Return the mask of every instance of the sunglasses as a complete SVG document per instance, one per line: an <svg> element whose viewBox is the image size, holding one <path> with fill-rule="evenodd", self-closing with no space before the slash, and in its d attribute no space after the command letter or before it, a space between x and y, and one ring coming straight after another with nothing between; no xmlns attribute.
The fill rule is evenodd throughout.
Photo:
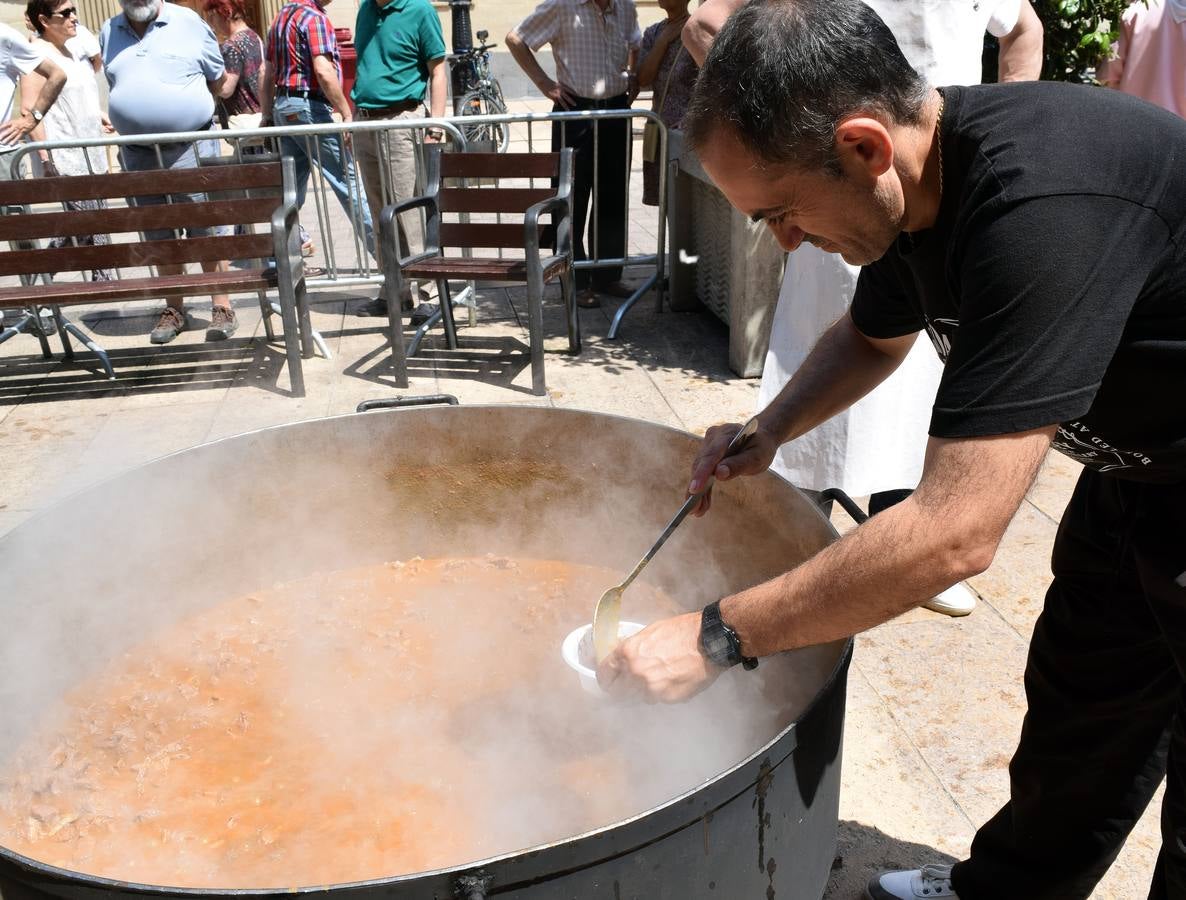
<svg viewBox="0 0 1186 900"><path fill-rule="evenodd" d="M64 19L72 17L77 17L78 13L77 9L74 7L69 7L50 14L50 17L60 17Z"/></svg>

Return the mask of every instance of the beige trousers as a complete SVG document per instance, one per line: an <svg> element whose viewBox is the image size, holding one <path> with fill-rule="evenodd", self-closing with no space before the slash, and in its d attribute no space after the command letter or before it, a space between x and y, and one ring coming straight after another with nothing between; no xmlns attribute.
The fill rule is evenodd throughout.
<svg viewBox="0 0 1186 900"><path fill-rule="evenodd" d="M379 238L380 214L385 206L415 197L416 183L417 149L414 129L392 129L373 133L355 133L354 138L354 151L362 176L375 230L377 255L380 259L383 251ZM399 253L403 256L418 254L423 250L424 240L421 210L412 210L398 216ZM434 299L437 293L435 283L427 282L419 286L420 302ZM397 114L391 120L418 118L428 115L422 103L417 109ZM414 285L406 281L401 301L409 301Z"/></svg>

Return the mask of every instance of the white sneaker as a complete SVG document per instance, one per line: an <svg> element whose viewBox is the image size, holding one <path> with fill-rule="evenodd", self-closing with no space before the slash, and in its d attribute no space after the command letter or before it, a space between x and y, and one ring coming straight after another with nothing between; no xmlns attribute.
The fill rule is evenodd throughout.
<svg viewBox="0 0 1186 900"><path fill-rule="evenodd" d="M934 900L934 898L946 898L958 900L958 896L952 888L950 878L951 866L941 865L926 865L920 870L886 872L875 877L867 886L865 900Z"/></svg>
<svg viewBox="0 0 1186 900"><path fill-rule="evenodd" d="M977 595L962 582L960 582L943 591L931 600L922 605L932 611L954 617L960 617L968 615L975 609L977 602Z"/></svg>

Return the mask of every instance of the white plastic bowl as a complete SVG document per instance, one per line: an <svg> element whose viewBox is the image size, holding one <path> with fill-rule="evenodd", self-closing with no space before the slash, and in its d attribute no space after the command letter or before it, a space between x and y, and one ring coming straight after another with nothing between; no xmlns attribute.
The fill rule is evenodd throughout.
<svg viewBox="0 0 1186 900"><path fill-rule="evenodd" d="M578 673L583 689L588 693L603 697L607 696L597 683L594 660L595 654L593 643L592 624L586 624L569 633L562 644L562 656L566 664ZM644 629L645 625L633 622L619 621L618 638L622 640L632 636Z"/></svg>

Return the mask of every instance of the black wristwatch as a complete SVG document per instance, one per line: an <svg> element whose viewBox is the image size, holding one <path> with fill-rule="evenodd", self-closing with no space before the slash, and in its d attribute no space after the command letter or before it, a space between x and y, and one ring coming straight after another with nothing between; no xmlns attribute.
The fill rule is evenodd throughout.
<svg viewBox="0 0 1186 900"><path fill-rule="evenodd" d="M722 621L720 613L720 601L716 601L705 607L702 613L699 640L699 649L711 662L723 668L729 668L740 663L745 670L752 670L758 666L758 658L742 656L741 643L736 632Z"/></svg>

